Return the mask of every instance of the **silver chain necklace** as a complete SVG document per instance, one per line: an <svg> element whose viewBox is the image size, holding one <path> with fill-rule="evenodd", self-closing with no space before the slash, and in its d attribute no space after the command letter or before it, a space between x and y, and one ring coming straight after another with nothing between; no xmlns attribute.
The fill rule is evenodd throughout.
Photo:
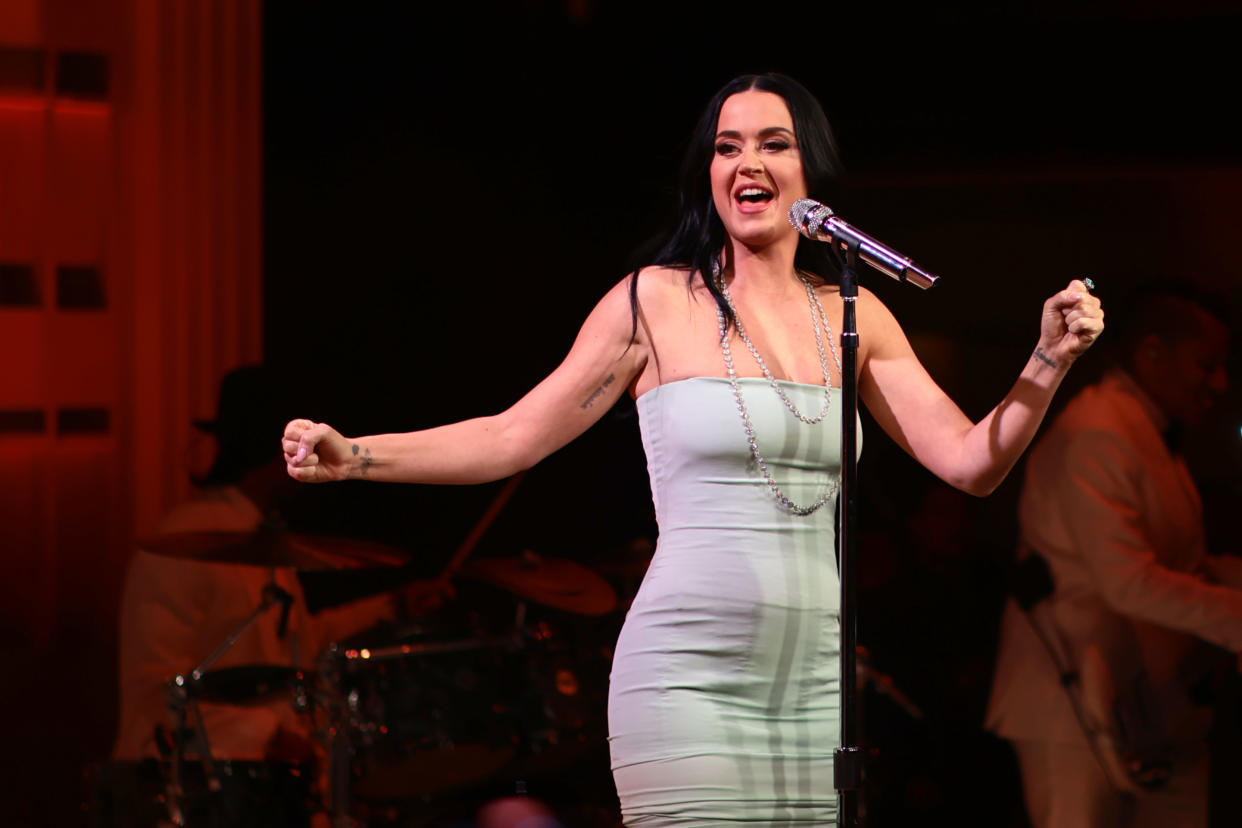
<svg viewBox="0 0 1242 828"><path fill-rule="evenodd" d="M812 425L821 422L828 412L830 402L831 380L822 338L827 338L839 372L842 370L840 357L831 337L831 331L822 303L810 282L802 272L797 274L807 290L811 311L812 323L825 384L825 396L821 413L812 419L798 411L767 367L758 351L746 334L740 317L726 286L718 262L713 266L713 278L732 316L740 338L747 347L787 409L800 421ZM767 465L758 448L755 432L741 393L729 343L728 326L724 312L717 306L721 347L730 383L743 424L751 454L762 474L765 481L783 508L796 515L806 516L816 511L837 493L837 480L831 480L819 498L810 506L799 506L784 494L768 470Z"/></svg>
<svg viewBox="0 0 1242 828"><path fill-rule="evenodd" d="M740 338L755 359L762 372L786 407L797 419L809 425L818 424L827 415L830 403L831 380L823 342L825 335L829 340L829 345L839 372L841 368L841 361L835 345L831 339L831 329L828 324L825 311L811 283L800 271L797 275L806 289L811 310L812 325L824 381L824 398L820 413L812 418L801 413L788 397L747 335L740 317L721 274L716 271L713 278L731 313ZM724 333L727 329L727 324L722 332L727 365L732 362ZM724 318L718 307L718 319ZM821 324L824 331L821 336Z"/></svg>

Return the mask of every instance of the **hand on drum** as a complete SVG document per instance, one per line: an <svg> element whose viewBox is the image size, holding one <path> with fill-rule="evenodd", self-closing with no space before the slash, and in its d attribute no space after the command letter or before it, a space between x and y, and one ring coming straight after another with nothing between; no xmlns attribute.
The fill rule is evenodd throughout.
<svg viewBox="0 0 1242 828"><path fill-rule="evenodd" d="M294 419L285 426L282 442L282 448L289 476L301 482L316 483L343 480L349 476L351 464L358 458L354 457L355 447L345 438L325 423L317 423L304 419Z"/></svg>

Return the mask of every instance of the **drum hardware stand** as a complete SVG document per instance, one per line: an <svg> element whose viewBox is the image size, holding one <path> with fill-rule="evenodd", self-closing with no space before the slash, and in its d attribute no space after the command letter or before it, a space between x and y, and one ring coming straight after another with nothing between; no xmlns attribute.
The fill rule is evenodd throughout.
<svg viewBox="0 0 1242 828"><path fill-rule="evenodd" d="M329 775L331 828L359 828L360 823L350 815L352 805L350 800L351 776L351 760L353 749L349 741L345 728L334 721L330 726L329 759L331 766Z"/></svg>
<svg viewBox="0 0 1242 828"><path fill-rule="evenodd" d="M171 824L180 828L187 825L182 805L184 794L182 783L182 767L187 746L185 734L188 712L193 714L197 751L203 767L208 792L217 793L221 790L221 784L217 776L198 702L204 675L264 613L277 605L281 606L278 634L282 638L287 630L288 617L293 601L293 595L276 584L273 570L271 581L264 586L259 606L230 633L227 638L187 675L179 674L165 684L165 704L176 717L177 725L166 792L166 806Z"/></svg>
<svg viewBox="0 0 1242 828"><path fill-rule="evenodd" d="M526 471L521 471L509 478L464 539L443 569L439 577L446 581L450 580L457 572L505 506L525 477Z"/></svg>
<svg viewBox="0 0 1242 828"><path fill-rule="evenodd" d="M857 650L857 668L860 687L870 686L875 692L886 697L896 705L913 720L920 720L924 718L923 713L911 699L903 693L891 677L875 668L865 647L859 646Z"/></svg>

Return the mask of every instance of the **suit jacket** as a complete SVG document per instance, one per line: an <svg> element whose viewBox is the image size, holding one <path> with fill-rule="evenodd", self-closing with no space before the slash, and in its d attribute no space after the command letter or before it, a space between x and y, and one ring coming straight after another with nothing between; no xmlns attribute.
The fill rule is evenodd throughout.
<svg viewBox="0 0 1242 828"><path fill-rule="evenodd" d="M1201 501L1182 458L1171 452L1162 437L1165 417L1127 374L1117 371L1075 396L1030 453L1019 508L1023 554L1038 553L1048 562L1056 589L1047 604L1076 670L1098 653L1120 685L1142 668L1160 691L1166 730L1187 739L1202 738L1206 717L1192 710L1183 690L1188 668L1207 642L1242 652L1242 591L1208 582L1209 570L1226 569L1237 561L1209 559L1205 556ZM1003 617L1000 645L986 725L1005 738L1087 744L1053 663L1026 615L1010 600Z"/></svg>

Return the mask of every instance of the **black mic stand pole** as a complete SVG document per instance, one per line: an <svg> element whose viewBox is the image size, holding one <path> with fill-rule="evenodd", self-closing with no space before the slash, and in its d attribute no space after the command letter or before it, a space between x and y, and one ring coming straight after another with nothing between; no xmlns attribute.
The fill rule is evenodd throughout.
<svg viewBox="0 0 1242 828"><path fill-rule="evenodd" d="M856 542L854 531L857 517L857 416L858 406L857 367L858 337L856 316L858 240L853 238L845 248L845 256L840 277L840 294L843 301L843 314L841 338L842 368L841 479L839 491L840 514L839 527L839 560L841 637L840 658L840 706L841 746L834 751L834 782L838 795L838 828L858 828L863 769L863 752L858 744L856 654L857 641L855 572Z"/></svg>

